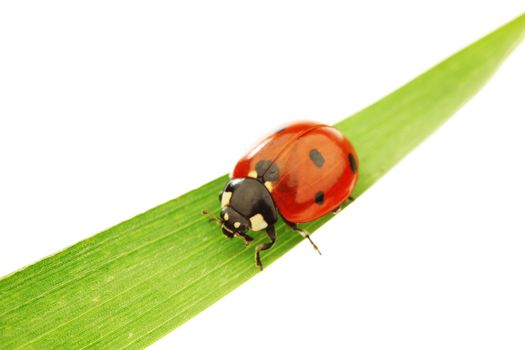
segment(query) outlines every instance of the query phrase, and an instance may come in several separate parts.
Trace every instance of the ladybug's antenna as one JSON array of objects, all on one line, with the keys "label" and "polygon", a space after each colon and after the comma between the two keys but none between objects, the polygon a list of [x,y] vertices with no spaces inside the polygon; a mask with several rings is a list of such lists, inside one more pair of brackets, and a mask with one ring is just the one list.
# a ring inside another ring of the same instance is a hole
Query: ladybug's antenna
[{"label": "ladybug's antenna", "polygon": [[223,223],[223,221],[215,215],[214,214],[209,212],[206,210],[202,210],[202,214],[205,215],[209,216],[209,222],[215,221],[216,222],[220,225],[224,224]]}]

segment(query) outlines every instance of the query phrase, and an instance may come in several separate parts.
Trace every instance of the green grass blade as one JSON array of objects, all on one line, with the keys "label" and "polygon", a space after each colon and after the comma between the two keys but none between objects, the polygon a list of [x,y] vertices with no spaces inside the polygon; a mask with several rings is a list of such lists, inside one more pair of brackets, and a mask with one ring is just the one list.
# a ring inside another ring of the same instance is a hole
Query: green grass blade
[{"label": "green grass blade", "polygon": [[[145,347],[186,321],[258,273],[253,261],[253,249],[244,249],[241,241],[224,239],[217,226],[211,224],[199,213],[202,208],[218,210],[217,194],[228,177],[223,176],[195,190],[96,235],[52,256],[0,280],[0,348],[5,349],[32,348],[104,348],[109,349]],[[360,178],[355,195],[359,196],[402,158],[437,128],[481,88],[505,58],[525,36],[525,14],[514,20],[451,57],[378,102],[335,126],[353,140],[360,157]],[[279,237],[277,246],[263,255],[264,264],[268,265],[301,241],[300,237],[279,224],[277,230]],[[328,217],[305,226],[312,231],[320,227]]]}]

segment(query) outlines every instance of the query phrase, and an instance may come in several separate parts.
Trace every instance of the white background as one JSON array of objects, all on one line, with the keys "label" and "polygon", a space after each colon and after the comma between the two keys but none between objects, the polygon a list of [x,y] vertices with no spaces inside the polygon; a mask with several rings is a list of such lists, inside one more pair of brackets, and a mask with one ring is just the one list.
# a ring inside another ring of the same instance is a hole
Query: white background
[{"label": "white background", "polygon": [[[68,1],[2,2],[0,11],[0,276],[10,273],[119,222],[184,193],[232,169],[238,157],[263,133],[287,121],[306,118],[333,124],[388,93],[437,62],[523,12],[523,1],[362,1],[356,2],[254,1],[124,1]],[[319,258],[305,242],[231,294],[155,344],[151,349],[386,349],[523,349],[525,345],[525,204],[525,105],[525,46],[515,52],[488,85],[449,122],[351,206],[318,231],[313,237],[325,255]]]}]

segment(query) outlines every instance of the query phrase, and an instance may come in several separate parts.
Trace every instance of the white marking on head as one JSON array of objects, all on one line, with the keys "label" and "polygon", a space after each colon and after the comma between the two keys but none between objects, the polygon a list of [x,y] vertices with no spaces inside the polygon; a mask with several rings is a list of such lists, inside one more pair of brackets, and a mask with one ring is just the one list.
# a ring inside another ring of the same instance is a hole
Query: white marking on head
[{"label": "white marking on head", "polygon": [[248,173],[248,177],[255,178],[257,178],[257,171],[255,170],[253,170]]},{"label": "white marking on head", "polygon": [[227,191],[223,192],[221,199],[221,207],[225,207],[225,206],[229,205],[232,196],[232,192],[225,192]]},{"label": "white marking on head", "polygon": [[271,182],[270,181],[266,181],[264,184],[264,186],[269,190],[267,191],[272,192],[273,188],[273,186]]},{"label": "white marking on head", "polygon": [[235,222],[234,225],[235,228],[239,228],[241,224],[239,223],[241,222]]},{"label": "white marking on head", "polygon": [[225,213],[224,216],[224,220],[227,221],[229,220],[229,217],[227,213]]},{"label": "white marking on head", "polygon": [[259,231],[265,229],[268,225],[261,214],[256,214],[250,218],[251,225],[251,229],[254,231]]}]

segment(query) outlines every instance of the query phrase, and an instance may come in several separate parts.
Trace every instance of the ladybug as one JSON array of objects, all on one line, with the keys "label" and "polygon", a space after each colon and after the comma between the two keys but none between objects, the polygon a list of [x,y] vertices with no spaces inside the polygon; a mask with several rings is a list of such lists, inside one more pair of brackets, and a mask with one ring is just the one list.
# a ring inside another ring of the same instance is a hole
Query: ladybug
[{"label": "ladybug", "polygon": [[231,178],[219,195],[221,206],[220,219],[204,211],[202,213],[210,215],[221,225],[223,234],[229,238],[239,237],[247,246],[253,239],[247,232],[265,230],[270,240],[256,247],[255,259],[258,269],[263,270],[259,252],[272,248],[276,240],[275,226],[279,213],[286,224],[309,240],[315,249],[320,252],[310,238],[308,232],[299,228],[297,224],[313,221],[331,212],[336,213],[347,199],[352,200],[351,194],[357,181],[358,165],[358,158],[352,145],[339,131],[330,126],[308,121],[300,121],[288,125],[265,137],[243,156],[235,166]]}]

